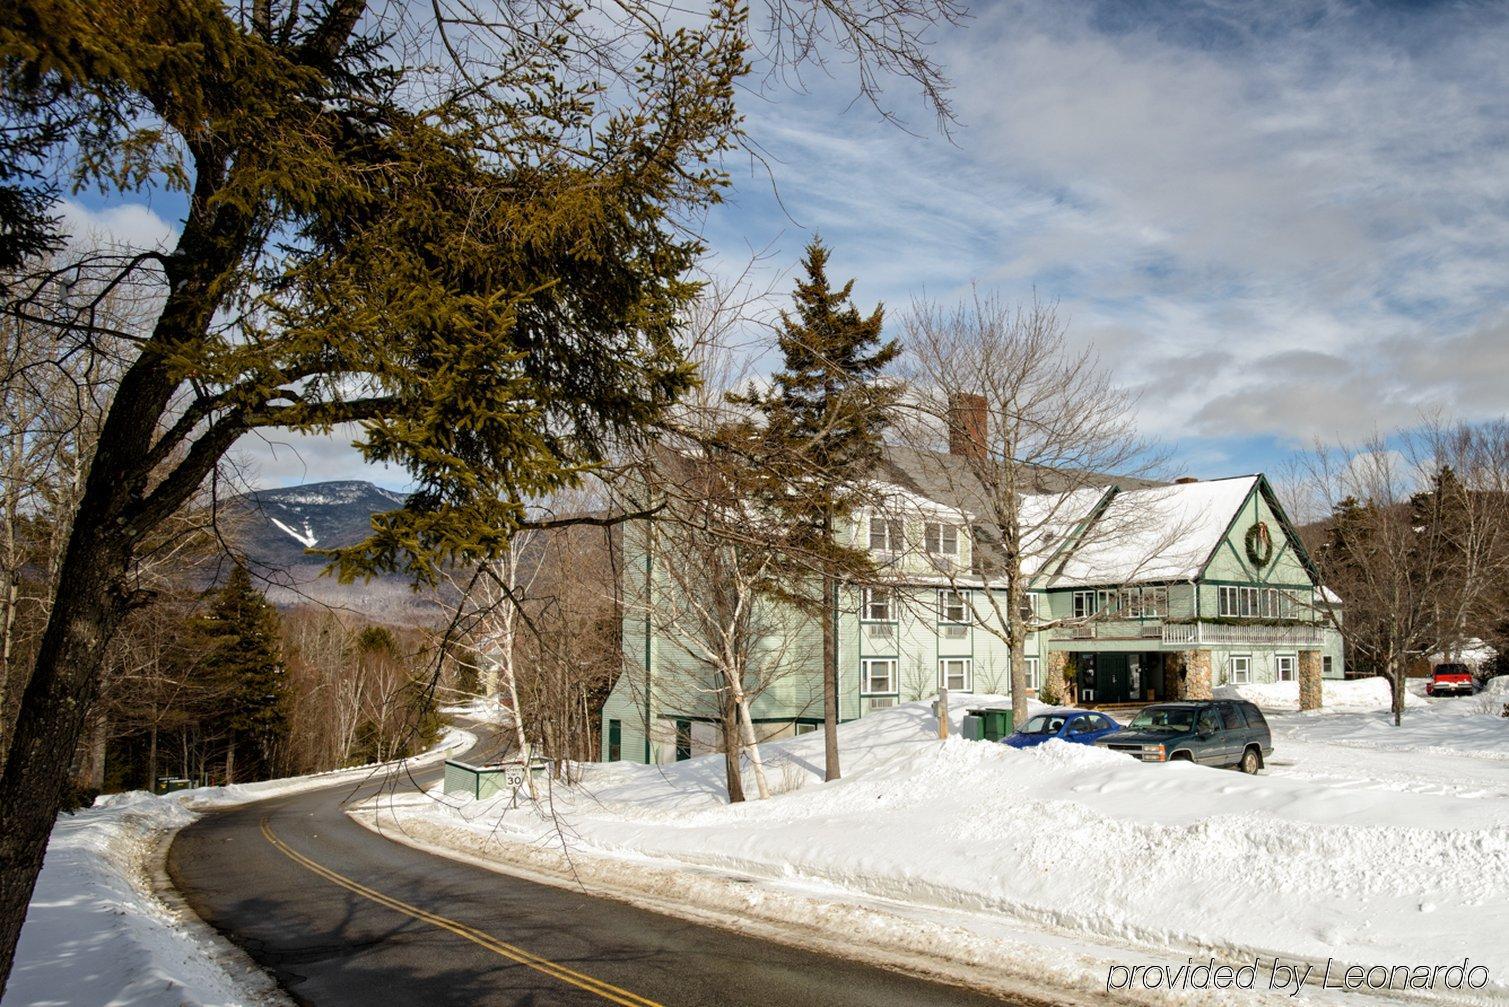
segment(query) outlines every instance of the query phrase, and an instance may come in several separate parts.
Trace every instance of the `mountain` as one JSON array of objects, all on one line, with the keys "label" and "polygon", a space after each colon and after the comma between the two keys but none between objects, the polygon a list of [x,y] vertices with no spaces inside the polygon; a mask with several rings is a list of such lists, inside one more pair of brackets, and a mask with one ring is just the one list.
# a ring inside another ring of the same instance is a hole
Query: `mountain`
[{"label": "mountain", "polygon": [[414,594],[403,576],[389,575],[342,585],[334,576],[322,576],[327,560],[307,550],[336,548],[356,544],[370,535],[372,515],[401,507],[406,497],[364,481],[347,480],[255,491],[236,498],[229,503],[228,538],[256,576],[262,581],[270,600],[279,605],[322,604],[355,612],[376,620],[411,623],[435,621],[443,612],[432,596]]}]

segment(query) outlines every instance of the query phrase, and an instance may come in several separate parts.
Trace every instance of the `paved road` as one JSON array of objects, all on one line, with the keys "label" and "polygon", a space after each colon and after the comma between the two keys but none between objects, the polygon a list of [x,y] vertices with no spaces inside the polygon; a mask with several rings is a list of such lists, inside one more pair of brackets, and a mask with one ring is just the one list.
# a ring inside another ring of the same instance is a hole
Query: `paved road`
[{"label": "paved road", "polygon": [[168,854],[169,876],[196,912],[244,949],[299,1002],[318,1005],[454,1004],[533,1005],[618,1003],[628,1005],[867,1005],[1000,1004],[982,995],[669,917],[607,899],[514,878],[420,852],[379,837],[346,818],[341,803],[355,796],[347,785],[214,812],[179,833]]}]

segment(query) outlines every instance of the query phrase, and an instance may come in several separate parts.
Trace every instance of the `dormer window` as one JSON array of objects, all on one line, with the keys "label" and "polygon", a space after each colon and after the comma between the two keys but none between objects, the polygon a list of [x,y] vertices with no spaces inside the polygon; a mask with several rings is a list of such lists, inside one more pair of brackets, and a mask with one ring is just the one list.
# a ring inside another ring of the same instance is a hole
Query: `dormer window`
[{"label": "dormer window", "polygon": [[898,553],[903,550],[903,531],[901,519],[883,517],[876,515],[869,518],[869,549],[875,552]]},{"label": "dormer window", "polygon": [[926,522],[925,527],[925,549],[929,556],[955,559],[959,556],[958,526],[939,522]]}]

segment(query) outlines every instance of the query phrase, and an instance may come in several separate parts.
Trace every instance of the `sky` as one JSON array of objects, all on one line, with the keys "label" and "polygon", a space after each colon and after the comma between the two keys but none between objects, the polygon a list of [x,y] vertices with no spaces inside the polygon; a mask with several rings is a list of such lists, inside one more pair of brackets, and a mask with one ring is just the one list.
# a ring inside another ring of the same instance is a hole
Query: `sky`
[{"label": "sky", "polygon": [[[733,190],[705,222],[713,270],[733,276],[757,253],[756,275],[789,292],[791,267],[815,232],[833,248],[832,275],[854,278],[861,308],[882,300],[895,320],[915,298],[955,301],[976,286],[1014,300],[1057,299],[1074,341],[1093,347],[1119,384],[1138,392],[1140,429],[1169,447],[1175,473],[1209,477],[1274,469],[1315,438],[1350,440],[1414,423],[1431,411],[1473,421],[1509,412],[1509,4],[1082,2],[976,2],[966,25],[936,33],[936,53],[952,82],[958,122],[942,135],[900,81],[882,100],[906,125],[889,124],[856,95],[851,68],[835,62],[827,76],[808,74],[802,91],[756,77],[742,100],[750,137],[768,155],[764,164],[732,160]],[[366,468],[348,445],[346,437],[243,442],[238,449],[254,483],[277,486],[331,478],[364,478],[402,489],[403,473]],[[176,204],[85,200],[69,208],[78,226],[147,241],[172,235]]]}]

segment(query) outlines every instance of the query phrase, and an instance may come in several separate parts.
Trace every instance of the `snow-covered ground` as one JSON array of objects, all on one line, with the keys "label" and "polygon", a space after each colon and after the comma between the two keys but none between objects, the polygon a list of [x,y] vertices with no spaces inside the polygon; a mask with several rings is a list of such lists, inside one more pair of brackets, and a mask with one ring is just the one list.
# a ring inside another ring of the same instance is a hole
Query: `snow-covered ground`
[{"label": "snow-covered ground", "polygon": [[[391,767],[368,766],[288,779],[182,791],[163,797],[139,792],[102,796],[91,808],[58,818],[21,935],[15,963],[3,999],[3,1007],[42,1005],[163,1005],[262,1003],[277,997],[271,982],[239,970],[208,931],[159,898],[155,880],[166,837],[198,818],[200,811],[360,780]],[[411,761],[411,765],[429,764],[475,741],[467,732],[452,729],[435,749]]]},{"label": "snow-covered ground", "polygon": [[[1271,715],[1276,749],[1268,771],[1257,778],[1188,764],[1147,765],[1104,751],[1056,742],[1025,751],[955,738],[940,743],[926,704],[906,704],[841,727],[844,778],[823,785],[821,738],[817,734],[764,746],[778,797],[731,806],[722,803],[721,755],[660,767],[619,764],[589,767],[582,787],[553,791],[554,822],[501,801],[477,802],[432,794],[386,797],[366,814],[385,826],[399,819],[411,840],[533,870],[558,871],[560,843],[568,843],[574,875],[626,895],[669,893],[735,925],[760,919],[838,935],[854,951],[951,960],[960,967],[950,974],[1030,977],[1043,986],[1103,992],[1110,964],[1185,963],[1190,955],[1238,964],[1271,957],[1345,965],[1483,964],[1491,985],[1478,993],[1435,991],[1440,998],[1490,1002],[1509,996],[1509,719],[1486,715],[1479,699],[1423,701],[1396,731],[1365,685],[1338,692],[1337,705],[1352,712]],[[1347,998],[1310,985],[1306,999]],[[1139,989],[1133,1001],[1181,1000]],[[1241,993],[1233,1003],[1280,994]]]}]

